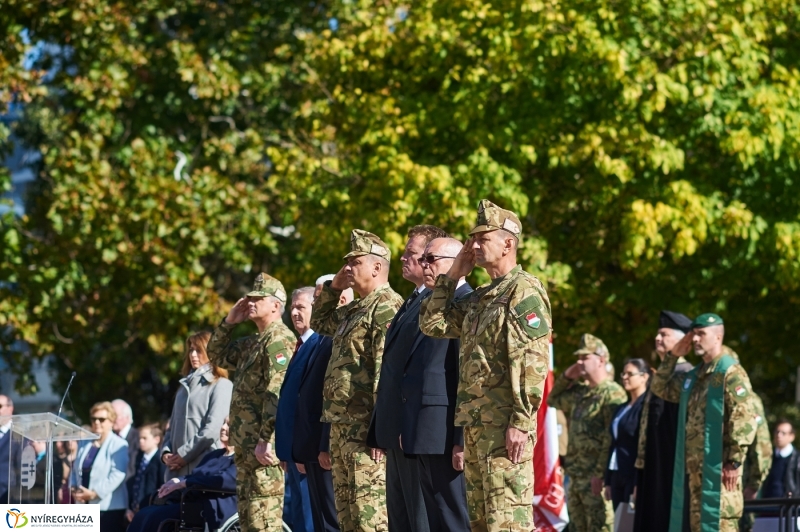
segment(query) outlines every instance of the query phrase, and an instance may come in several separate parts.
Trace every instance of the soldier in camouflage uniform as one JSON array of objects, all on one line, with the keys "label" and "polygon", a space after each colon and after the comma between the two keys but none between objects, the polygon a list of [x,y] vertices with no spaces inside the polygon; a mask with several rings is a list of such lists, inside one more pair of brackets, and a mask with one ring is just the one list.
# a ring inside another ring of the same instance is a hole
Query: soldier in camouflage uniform
[{"label": "soldier in camouflage uniform", "polygon": [[581,339],[579,349],[574,353],[580,360],[558,377],[548,398],[548,406],[563,410],[569,420],[569,445],[567,453],[566,470],[570,476],[569,497],[570,532],[612,532],[614,523],[614,513],[611,502],[603,497],[603,483],[611,442],[610,426],[617,407],[629,401],[625,390],[611,378],[606,369],[609,353],[608,349],[600,339],[590,334],[584,334]]},{"label": "soldier in camouflage uniform", "polygon": [[[262,272],[256,279],[253,290],[237,302],[213,334],[207,349],[210,361],[221,367],[235,371],[230,409],[230,439],[235,448],[234,458],[237,468],[237,481],[238,511],[242,531],[281,531],[284,485],[284,476],[277,458],[272,452],[272,446],[279,391],[296,342],[295,336],[281,320],[286,300],[286,292],[278,280]],[[258,334],[232,341],[231,336],[235,326],[248,318],[258,326]]]},{"label": "soldier in camouflage uniform", "polygon": [[[548,371],[549,339],[552,325],[549,299],[541,282],[517,265],[516,258],[521,226],[519,217],[483,199],[479,205],[477,224],[447,274],[437,278],[431,297],[421,304],[420,329],[427,335],[434,337],[460,338],[460,371],[455,418],[455,425],[464,427],[467,501],[472,531],[529,531],[534,529],[532,505],[533,495],[532,453],[536,432],[536,415],[542,401],[544,382]],[[458,280],[470,273],[476,264],[486,269],[492,280],[464,299],[454,300]]]},{"label": "soldier in camouflage uniform", "polygon": [[744,474],[743,483],[745,500],[751,500],[755,498],[768,474],[772,464],[773,448],[771,434],[768,427],[762,401],[758,395],[754,393],[753,399],[756,417],[757,429],[753,444],[749,447],[744,466]]},{"label": "soldier in camouflage uniform", "polygon": [[[360,230],[353,230],[351,236],[351,252],[345,256],[347,263],[331,281],[326,281],[320,294],[313,304],[311,327],[320,334],[333,337],[333,348],[326,374],[323,392],[323,422],[331,423],[330,448],[336,508],[341,532],[388,530],[385,495],[385,467],[382,450],[367,449],[366,438],[376,395],[387,327],[404,300],[388,284],[390,253],[388,246],[374,234]],[[337,309],[341,292],[350,285],[361,298]]]},{"label": "soldier in camouflage uniform", "polygon": [[[686,400],[685,439],[677,441],[676,460],[684,453],[685,482],[677,473],[673,492],[679,494],[684,483],[689,487],[683,502],[677,495],[673,496],[671,522],[689,519],[691,531],[700,532],[702,523],[722,531],[738,531],[738,522],[743,510],[741,467],[757,431],[758,422],[754,397],[747,373],[733,357],[723,354],[724,321],[716,314],[709,313],[698,316],[692,323],[692,331],[677,343],[663,360],[653,380],[652,392],[668,401],[680,402],[685,389],[688,395]],[[714,400],[712,394],[720,394],[722,406],[721,427],[706,426],[707,401]],[[673,373],[678,357],[686,356],[692,348],[702,359],[702,363],[688,373]],[[705,435],[721,431],[721,456],[718,463],[713,457],[716,453],[713,448],[707,464],[706,446],[710,448]],[[719,468],[720,477],[709,477],[708,485],[720,484],[715,490],[704,489],[703,468]],[[719,509],[702,503],[719,497]],[[674,515],[679,509],[683,515]]]}]

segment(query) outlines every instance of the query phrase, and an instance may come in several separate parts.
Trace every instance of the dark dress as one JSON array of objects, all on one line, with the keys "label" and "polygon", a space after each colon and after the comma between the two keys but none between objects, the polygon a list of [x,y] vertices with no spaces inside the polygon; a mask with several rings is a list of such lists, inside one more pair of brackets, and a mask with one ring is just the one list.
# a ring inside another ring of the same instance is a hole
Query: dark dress
[{"label": "dark dress", "polygon": [[[620,405],[617,409],[612,419],[616,420],[619,415],[616,438],[614,434],[613,423],[609,430],[612,436],[605,477],[605,486],[611,486],[612,500],[614,511],[620,503],[629,501],[636,485],[636,474],[635,463],[638,451],[639,429],[642,409],[644,402],[645,394],[642,394],[628,409],[628,403]],[[611,470],[611,457],[616,453],[617,469]]]},{"label": "dark dress", "polygon": [[[210,488],[231,491],[230,495],[204,495],[200,494],[188,496],[186,500],[189,504],[196,505],[202,520],[206,522],[210,530],[217,530],[237,511],[236,484],[236,470],[233,455],[225,456],[225,449],[218,449],[207,454],[190,475],[185,478],[187,488]],[[137,513],[128,528],[128,532],[152,532],[157,530],[161,522],[168,519],[180,519],[180,498],[182,490],[171,493],[164,505],[155,504],[145,507]]]}]

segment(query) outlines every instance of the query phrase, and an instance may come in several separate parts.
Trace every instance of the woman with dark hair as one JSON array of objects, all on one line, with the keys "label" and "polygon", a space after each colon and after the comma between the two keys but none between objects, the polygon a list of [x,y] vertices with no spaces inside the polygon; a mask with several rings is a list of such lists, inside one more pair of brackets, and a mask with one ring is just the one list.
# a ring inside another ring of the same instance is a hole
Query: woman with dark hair
[{"label": "woman with dark hair", "polygon": [[605,498],[611,500],[615,511],[620,503],[629,501],[636,484],[636,472],[635,465],[638,449],[640,421],[644,396],[650,381],[650,367],[641,357],[625,361],[621,375],[622,384],[629,396],[629,402],[619,406],[614,414],[610,428],[612,439],[605,476]]},{"label": "woman with dark hair", "polygon": [[185,476],[193,470],[206,454],[216,448],[221,427],[229,411],[232,389],[232,384],[225,369],[218,367],[209,361],[206,349],[211,333],[205,331],[192,334],[186,339],[181,384],[176,395],[168,430],[164,438],[164,446],[161,452],[161,460],[168,467],[164,480]]}]

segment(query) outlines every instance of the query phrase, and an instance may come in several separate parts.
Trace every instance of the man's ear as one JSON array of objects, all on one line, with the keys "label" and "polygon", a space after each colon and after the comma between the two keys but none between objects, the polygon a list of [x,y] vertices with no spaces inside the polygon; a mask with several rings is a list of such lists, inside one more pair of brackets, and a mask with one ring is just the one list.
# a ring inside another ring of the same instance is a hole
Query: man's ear
[{"label": "man's ear", "polygon": [[380,273],[382,269],[382,262],[379,260],[374,260],[373,263],[372,277],[377,277]]}]

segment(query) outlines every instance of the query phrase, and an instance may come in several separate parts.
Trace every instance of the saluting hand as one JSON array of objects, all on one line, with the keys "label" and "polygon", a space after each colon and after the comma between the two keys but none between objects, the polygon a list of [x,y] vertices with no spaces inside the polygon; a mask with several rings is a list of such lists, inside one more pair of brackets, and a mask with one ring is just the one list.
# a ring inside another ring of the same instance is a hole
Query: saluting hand
[{"label": "saluting hand", "polygon": [[569,379],[574,380],[580,378],[584,374],[584,370],[583,365],[576,363],[565,370],[564,375]]},{"label": "saluting hand", "polygon": [[690,353],[693,348],[693,335],[691,331],[688,333],[675,344],[669,352],[672,356],[677,357],[684,357]]},{"label": "saluting hand", "polygon": [[231,309],[225,319],[225,322],[232,325],[240,323],[244,321],[248,318],[249,312],[247,298],[245,297],[238,300]]},{"label": "saluting hand", "polygon": [[450,269],[446,275],[452,279],[457,280],[470,274],[475,266],[476,262],[474,247],[474,238],[469,238],[462,247],[462,248],[457,255]]},{"label": "saluting hand", "polygon": [[331,287],[333,290],[340,291],[344,290],[350,287],[350,281],[347,280],[347,270],[346,272],[347,264],[346,264],[340,268],[338,272],[333,276],[333,280],[331,282]]}]

